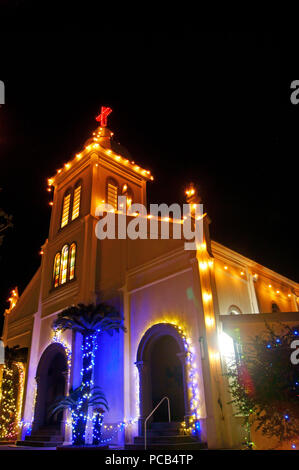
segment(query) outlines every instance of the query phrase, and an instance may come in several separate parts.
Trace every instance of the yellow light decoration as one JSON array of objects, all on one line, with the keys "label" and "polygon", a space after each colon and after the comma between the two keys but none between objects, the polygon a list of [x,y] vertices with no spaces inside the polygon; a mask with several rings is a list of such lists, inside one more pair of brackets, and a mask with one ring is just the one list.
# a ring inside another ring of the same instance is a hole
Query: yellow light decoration
[{"label": "yellow light decoration", "polygon": [[216,362],[220,359],[220,355],[219,352],[211,351],[209,353],[210,359],[212,362]]},{"label": "yellow light decoration", "polygon": [[203,294],[203,298],[204,302],[209,302],[212,298],[212,294],[207,292],[204,292]]},{"label": "yellow light decoration", "polygon": [[[93,131],[93,141],[96,143],[87,145],[85,148],[86,151],[90,151],[92,148],[99,149],[104,152],[108,155],[111,156],[116,160],[126,165],[130,163],[128,159],[124,159],[121,155],[114,154],[114,152],[110,149],[103,148],[99,142],[98,144],[98,139],[103,138],[102,130],[97,134]],[[153,176],[150,176],[151,171],[141,168],[138,164],[137,166],[133,160],[131,163],[133,170],[151,180],[154,180]],[[48,185],[50,186],[54,183],[54,178],[48,178]],[[67,171],[71,167],[71,163],[69,162],[64,165],[64,167]],[[82,157],[82,153],[75,154],[75,159],[80,160]],[[56,173],[60,173],[63,170],[59,169]],[[111,137],[113,134],[111,131]]]},{"label": "yellow light decoration", "polygon": [[208,265],[206,262],[200,262],[199,265],[201,270],[203,271],[207,269]]},{"label": "yellow light decoration", "polygon": [[8,300],[9,303],[10,301],[10,305],[9,308],[5,310],[5,313],[8,314],[13,310],[17,303],[19,299],[18,289],[16,286],[11,292],[11,294]]},{"label": "yellow light decoration", "polygon": [[2,391],[0,407],[0,439],[13,440],[17,440],[20,422],[23,398],[25,372],[23,364],[20,362],[13,362],[9,365],[5,364],[3,368],[2,387]]},{"label": "yellow light decoration", "polygon": [[207,316],[206,315],[205,320],[206,326],[211,328],[212,327],[215,325],[215,322],[213,317]]}]

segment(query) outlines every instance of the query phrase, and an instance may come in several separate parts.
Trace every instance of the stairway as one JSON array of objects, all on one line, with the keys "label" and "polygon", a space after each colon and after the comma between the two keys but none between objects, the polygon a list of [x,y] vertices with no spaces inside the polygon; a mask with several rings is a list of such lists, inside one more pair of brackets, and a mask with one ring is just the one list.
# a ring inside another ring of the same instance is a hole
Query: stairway
[{"label": "stairway", "polygon": [[16,445],[19,446],[42,447],[55,447],[63,444],[63,437],[60,430],[56,427],[50,426],[45,427],[41,427],[36,431],[32,431],[31,435],[25,437],[25,440],[21,441],[17,441]]},{"label": "stairway", "polygon": [[[206,449],[208,444],[200,442],[198,439],[189,435],[184,435],[180,434],[180,423],[174,422],[152,422],[147,433],[147,449],[174,450],[191,450]],[[130,450],[144,450],[144,436],[138,436],[134,438],[134,444],[125,444],[125,449]]]}]

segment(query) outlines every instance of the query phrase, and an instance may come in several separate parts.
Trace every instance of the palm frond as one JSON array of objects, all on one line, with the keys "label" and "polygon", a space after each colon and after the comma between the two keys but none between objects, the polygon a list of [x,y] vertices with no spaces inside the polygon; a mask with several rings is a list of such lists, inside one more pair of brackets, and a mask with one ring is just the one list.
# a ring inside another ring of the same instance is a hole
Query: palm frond
[{"label": "palm frond", "polygon": [[118,332],[121,330],[125,332],[126,330],[123,324],[123,320],[115,308],[104,303],[101,303],[97,305],[91,304],[87,305],[80,303],[76,306],[71,306],[59,313],[53,324],[53,329],[56,330],[58,329],[64,331],[70,329],[83,335],[91,334],[97,331],[97,330],[103,332],[105,331],[112,335],[114,331]]}]

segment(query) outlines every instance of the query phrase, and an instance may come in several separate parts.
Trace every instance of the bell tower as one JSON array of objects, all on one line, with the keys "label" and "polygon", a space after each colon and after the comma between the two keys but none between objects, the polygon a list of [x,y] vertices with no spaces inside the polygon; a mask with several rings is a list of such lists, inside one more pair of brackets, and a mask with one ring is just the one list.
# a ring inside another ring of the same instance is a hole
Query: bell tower
[{"label": "bell tower", "polygon": [[[154,179],[150,171],[142,168],[132,159],[128,151],[113,140],[113,133],[107,126],[107,120],[112,108],[102,107],[101,112],[96,119],[100,124],[84,144],[84,148],[65,164],[63,168],[58,169],[56,175],[48,179],[48,186],[53,189],[52,211],[47,245],[43,247],[43,263],[44,269],[43,298],[53,298],[64,295],[66,303],[87,302],[91,301],[95,286],[97,247],[97,241],[95,233],[95,226],[98,220],[95,215],[97,206],[102,203],[109,203],[117,210],[117,196],[126,196],[127,206],[134,202],[146,205],[146,182]],[[60,303],[55,305],[52,310],[60,308]]]}]

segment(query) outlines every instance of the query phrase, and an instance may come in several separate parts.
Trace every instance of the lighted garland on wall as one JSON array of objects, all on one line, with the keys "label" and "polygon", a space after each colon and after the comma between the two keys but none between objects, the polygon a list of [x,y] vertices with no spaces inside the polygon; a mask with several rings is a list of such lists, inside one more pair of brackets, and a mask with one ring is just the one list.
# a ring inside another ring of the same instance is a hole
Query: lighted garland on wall
[{"label": "lighted garland on wall", "polygon": [[13,362],[12,365],[5,364],[3,369],[2,386],[2,393],[0,407],[0,439],[11,440],[16,440],[18,436],[21,414],[23,396],[24,386],[24,365],[20,362]]},{"label": "lighted garland on wall", "polygon": [[165,323],[169,323],[176,328],[182,339],[186,353],[186,361],[187,383],[190,402],[190,407],[191,415],[188,422],[182,422],[182,430],[187,433],[200,434],[200,420],[201,416],[200,411],[200,396],[198,384],[198,373],[195,361],[195,350],[192,344],[191,338],[187,336],[186,332],[184,331],[182,327],[175,322],[163,322]]},{"label": "lighted garland on wall", "polygon": [[25,429],[25,434],[27,435],[31,435],[32,430],[32,426],[34,419],[34,415],[36,403],[37,395],[37,385],[35,380],[32,387],[33,388],[32,393],[32,400],[31,417],[31,421],[27,422],[25,420],[21,420],[20,423],[19,427]]},{"label": "lighted garland on wall", "polygon": [[[191,415],[188,422],[183,421],[181,431],[185,433],[200,435],[200,420],[201,416],[200,411],[200,397],[198,385],[198,373],[195,362],[195,351],[191,340],[184,331],[182,327],[175,322],[170,320],[171,321],[166,321],[155,323],[147,328],[147,330],[152,326],[159,324],[169,324],[176,328],[182,339],[186,353],[186,364],[188,385],[188,389],[190,404]],[[123,421],[114,425],[103,425],[103,429],[106,433],[110,431],[111,433],[109,437],[102,437],[100,441],[101,444],[105,444],[112,441],[113,438],[117,436],[118,432],[123,430],[129,426],[138,422],[138,418],[136,417],[127,421]],[[139,378],[137,372],[136,381],[136,399],[137,413],[139,416]]]},{"label": "lighted garland on wall", "polygon": [[70,348],[67,343],[63,340],[61,338],[61,330],[57,329],[53,331],[55,332],[54,333],[52,338],[52,342],[55,343],[61,344],[65,350],[66,355],[67,359],[67,363],[69,375],[70,375],[70,371],[72,359],[72,353]]},{"label": "lighted garland on wall", "polygon": [[[191,415],[188,420],[181,423],[182,428],[181,429],[183,433],[198,435],[200,434],[200,421],[201,417],[200,406],[200,395],[198,383],[199,378],[196,363],[195,350],[192,344],[192,340],[187,335],[182,326],[175,321],[169,320],[150,324],[142,335],[152,326],[162,324],[168,324],[174,327],[178,332],[183,342],[185,353],[186,351],[186,370],[188,394],[190,406]],[[139,381],[137,378],[136,383],[136,399],[139,408]]]},{"label": "lighted garland on wall", "polygon": [[[69,346],[65,341],[61,339],[61,330],[58,329],[53,331],[52,343],[57,343],[62,345],[65,351],[67,359],[68,373],[67,381],[69,385],[72,356],[71,350]],[[19,426],[25,428],[25,434],[30,435],[32,431],[32,426],[34,419],[35,408],[37,396],[37,385],[34,380],[33,386],[34,390],[32,392],[32,403],[31,420],[29,421],[21,420]]]}]

